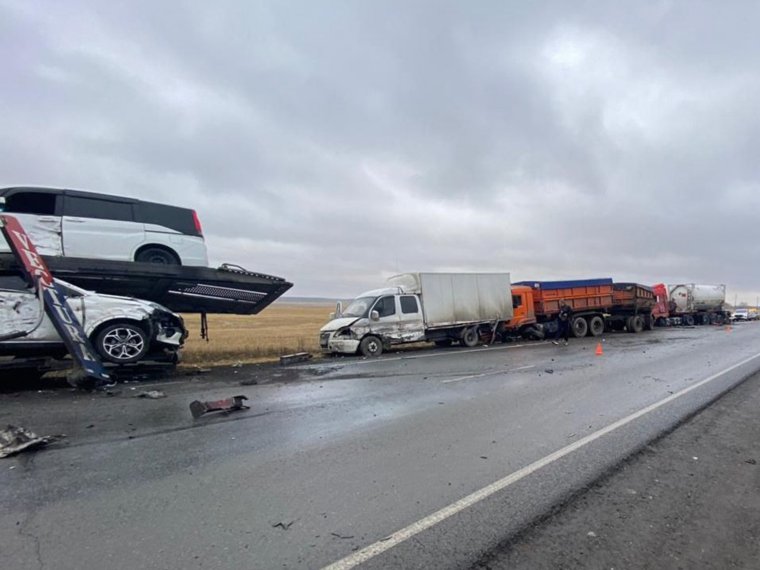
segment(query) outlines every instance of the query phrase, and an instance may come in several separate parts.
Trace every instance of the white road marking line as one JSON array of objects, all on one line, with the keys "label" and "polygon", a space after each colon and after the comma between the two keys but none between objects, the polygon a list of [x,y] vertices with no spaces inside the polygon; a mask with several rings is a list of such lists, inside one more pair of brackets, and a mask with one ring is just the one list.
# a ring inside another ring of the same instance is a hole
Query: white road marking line
[{"label": "white road marking line", "polygon": [[323,570],[348,570],[357,566],[404,542],[409,539],[506,488],[546,466],[651,412],[732,371],[760,357],[758,353],[703,380],[623,418],[518,470],[491,484],[429,515],[394,533],[387,538],[374,543],[323,568]]},{"label": "white road marking line", "polygon": [[526,366],[505,370],[500,370],[466,376],[459,377],[452,379],[444,380],[440,382],[445,384],[462,381],[465,380],[506,373],[522,370],[533,368],[535,368],[535,365]]}]

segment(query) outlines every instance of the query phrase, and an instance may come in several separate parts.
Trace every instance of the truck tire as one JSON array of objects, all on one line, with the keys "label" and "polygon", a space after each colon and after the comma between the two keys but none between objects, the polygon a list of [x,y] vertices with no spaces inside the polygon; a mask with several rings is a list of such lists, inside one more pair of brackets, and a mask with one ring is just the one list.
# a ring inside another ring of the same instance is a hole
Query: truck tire
[{"label": "truck tire", "polygon": [[449,347],[453,344],[451,339],[441,339],[443,340],[438,340],[434,341],[435,346],[438,347]]},{"label": "truck tire", "polygon": [[605,323],[602,317],[597,315],[589,318],[588,323],[589,335],[593,337],[597,337],[603,335],[605,328]]},{"label": "truck tire", "polygon": [[654,330],[655,326],[655,318],[654,316],[650,314],[645,319],[645,329],[650,331]]},{"label": "truck tire", "polygon": [[370,335],[363,338],[359,347],[361,354],[366,357],[377,357],[381,355],[383,351],[382,341],[377,336]]},{"label": "truck tire", "polygon": [[626,326],[628,333],[641,333],[644,329],[644,319],[639,315],[635,315],[627,319]]},{"label": "truck tire", "polygon": [[695,325],[695,321],[693,315],[685,315],[682,321],[685,326],[690,326],[690,327]]},{"label": "truck tire", "polygon": [[571,329],[573,336],[577,338],[581,338],[587,335],[588,331],[588,324],[586,320],[582,317],[577,317],[572,321]]},{"label": "truck tire", "polygon": [[480,338],[479,340],[478,326],[473,326],[475,327],[470,327],[464,330],[461,337],[461,342],[463,346],[470,347],[474,347],[478,345]]}]

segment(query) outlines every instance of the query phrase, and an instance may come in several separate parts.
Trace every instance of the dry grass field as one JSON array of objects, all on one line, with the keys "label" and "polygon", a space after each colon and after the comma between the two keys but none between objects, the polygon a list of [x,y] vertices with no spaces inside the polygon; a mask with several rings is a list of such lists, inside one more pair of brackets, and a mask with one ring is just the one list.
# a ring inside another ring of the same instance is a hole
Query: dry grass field
[{"label": "dry grass field", "polygon": [[208,315],[210,341],[200,339],[200,316],[195,314],[183,315],[191,336],[186,341],[182,363],[192,365],[218,365],[259,362],[277,359],[280,355],[303,351],[319,354],[318,334],[320,328],[328,321],[329,313],[334,311],[334,305],[275,303],[257,315]]}]

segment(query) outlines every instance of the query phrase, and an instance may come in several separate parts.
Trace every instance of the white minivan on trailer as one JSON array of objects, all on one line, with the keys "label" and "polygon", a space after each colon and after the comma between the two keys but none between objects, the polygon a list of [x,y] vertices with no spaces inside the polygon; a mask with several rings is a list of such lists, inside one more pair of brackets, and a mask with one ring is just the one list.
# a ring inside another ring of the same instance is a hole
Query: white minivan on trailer
[{"label": "white minivan on trailer", "polygon": [[[193,266],[208,266],[208,256],[201,225],[196,212],[190,209],[129,198],[75,190],[28,187],[0,188],[0,212],[12,214],[20,221],[41,255],[86,258]],[[0,252],[10,252],[10,247],[0,235]]]}]

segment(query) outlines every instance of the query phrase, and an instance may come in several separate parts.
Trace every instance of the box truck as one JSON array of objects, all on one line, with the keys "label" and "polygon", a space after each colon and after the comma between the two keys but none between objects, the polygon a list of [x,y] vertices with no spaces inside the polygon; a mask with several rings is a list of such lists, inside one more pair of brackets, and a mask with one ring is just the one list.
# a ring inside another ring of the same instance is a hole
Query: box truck
[{"label": "box truck", "polygon": [[483,335],[494,335],[503,322],[511,319],[513,313],[509,273],[406,273],[389,278],[384,288],[364,292],[343,309],[339,303],[333,318],[320,330],[320,345],[323,352],[347,354],[360,353],[365,356],[377,356],[393,345],[425,341],[434,343],[438,346],[448,346],[456,342],[468,347],[476,346]]}]

